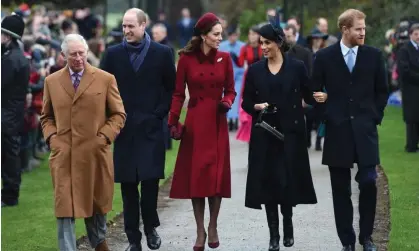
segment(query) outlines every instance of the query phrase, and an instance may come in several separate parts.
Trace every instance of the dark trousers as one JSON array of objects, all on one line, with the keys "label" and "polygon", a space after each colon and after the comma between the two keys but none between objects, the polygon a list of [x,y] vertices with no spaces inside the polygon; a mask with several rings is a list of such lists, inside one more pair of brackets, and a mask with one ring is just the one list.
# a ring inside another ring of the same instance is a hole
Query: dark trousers
[{"label": "dark trousers", "polygon": [[140,231],[140,208],[143,222],[144,229],[158,227],[160,224],[157,212],[157,203],[159,187],[159,180],[157,179],[141,181],[141,200],[138,188],[139,183],[121,183],[121,188],[123,203],[124,222],[125,232],[130,243],[133,244],[140,244],[142,235]]},{"label": "dark trousers", "polygon": [[1,175],[3,186],[1,193],[1,200],[6,204],[10,205],[14,205],[18,203],[19,193],[21,181],[21,174],[20,159],[19,155],[20,151],[20,136],[14,135],[9,135],[2,133],[1,136]]},{"label": "dark trousers", "polygon": [[407,123],[406,126],[406,147],[405,147],[407,151],[415,152],[418,150],[419,138],[419,123]]},{"label": "dark trousers", "polygon": [[[333,167],[329,166],[331,180],[335,219],[338,235],[343,246],[355,244],[356,240],[355,232],[353,226],[353,207],[351,197],[352,193],[351,188],[351,171],[350,167]],[[359,239],[361,245],[363,244],[363,240],[371,236],[373,231],[375,217],[377,192],[376,183],[377,174],[375,166],[365,166],[359,168],[355,178],[359,185],[360,194],[359,195],[359,211],[360,217],[359,224],[360,228]]]}]

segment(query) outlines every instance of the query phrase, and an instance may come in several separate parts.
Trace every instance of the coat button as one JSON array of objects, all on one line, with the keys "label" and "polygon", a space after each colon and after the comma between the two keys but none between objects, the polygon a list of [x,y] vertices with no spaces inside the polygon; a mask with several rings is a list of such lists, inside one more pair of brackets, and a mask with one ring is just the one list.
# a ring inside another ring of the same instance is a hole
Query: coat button
[{"label": "coat button", "polygon": [[209,74],[212,76],[215,74],[212,72]]},{"label": "coat button", "polygon": [[354,116],[350,116],[350,119],[354,119]]},{"label": "coat button", "polygon": [[295,89],[295,92],[297,92],[297,89]]},{"label": "coat button", "polygon": [[348,100],[351,102],[353,102],[353,99],[351,98]]},{"label": "coat button", "polygon": [[298,124],[298,121],[296,119],[294,123],[297,124]]},{"label": "coat button", "polygon": [[293,108],[296,108],[296,105],[293,105]]}]

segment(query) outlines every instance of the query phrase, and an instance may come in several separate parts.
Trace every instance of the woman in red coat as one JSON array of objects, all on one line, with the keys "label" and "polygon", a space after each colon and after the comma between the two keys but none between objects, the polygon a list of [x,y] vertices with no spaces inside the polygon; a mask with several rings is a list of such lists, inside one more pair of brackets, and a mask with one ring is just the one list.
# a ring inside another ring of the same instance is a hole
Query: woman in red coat
[{"label": "woman in red coat", "polygon": [[[219,242],[217,230],[217,220],[222,198],[231,198],[230,154],[228,129],[226,113],[231,107],[236,95],[234,88],[234,78],[231,58],[228,53],[216,51],[222,39],[222,28],[217,17],[211,13],[207,13],[200,18],[194,28],[194,35],[187,45],[180,52],[180,57],[177,68],[176,86],[173,96],[168,122],[172,138],[181,140],[171,188],[170,197],[180,199],[192,199],[192,203],[197,226],[197,237],[194,250],[204,250],[207,235],[204,224],[205,198],[208,198],[210,210],[210,221],[208,227],[208,245],[212,248],[219,247]],[[190,98],[184,127],[178,122],[185,97],[185,88],[187,84]]]}]

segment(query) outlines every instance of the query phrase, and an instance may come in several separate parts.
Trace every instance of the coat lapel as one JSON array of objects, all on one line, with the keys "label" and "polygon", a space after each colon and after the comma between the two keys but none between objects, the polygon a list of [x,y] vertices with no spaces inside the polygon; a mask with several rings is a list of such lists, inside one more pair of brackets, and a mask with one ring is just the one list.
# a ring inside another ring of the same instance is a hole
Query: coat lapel
[{"label": "coat lapel", "polygon": [[364,61],[364,54],[366,53],[363,53],[364,49],[363,51],[364,47],[363,46],[359,46],[358,48],[358,52],[357,53],[354,67],[352,73],[352,75],[355,75],[360,69],[362,65],[363,59]]},{"label": "coat lapel", "polygon": [[[340,45],[340,42],[338,42],[333,45],[334,47],[334,60],[337,64],[337,66],[341,67],[345,73],[349,77],[351,74],[346,63],[344,59]],[[359,49],[358,52],[359,54]],[[355,69],[355,66],[354,67]]]},{"label": "coat lapel", "polygon": [[60,83],[61,85],[70,97],[71,98],[73,99],[75,94],[75,90],[71,80],[70,72],[68,67],[67,65],[63,71],[62,71],[61,75],[61,79]]},{"label": "coat lapel", "polygon": [[85,70],[81,79],[79,87],[78,87],[73,100],[73,103],[83,94],[86,89],[90,86],[94,79],[94,75],[95,71],[93,67],[88,64],[87,63]]}]

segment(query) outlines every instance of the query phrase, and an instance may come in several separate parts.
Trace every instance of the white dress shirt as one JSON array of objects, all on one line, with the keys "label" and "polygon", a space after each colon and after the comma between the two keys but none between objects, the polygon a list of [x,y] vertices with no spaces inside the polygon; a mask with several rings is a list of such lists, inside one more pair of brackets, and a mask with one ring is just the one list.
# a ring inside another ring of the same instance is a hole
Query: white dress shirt
[{"label": "white dress shirt", "polygon": [[341,51],[345,61],[346,64],[347,62],[349,53],[348,55],[348,53],[351,48],[354,53],[354,66],[356,63],[356,61],[358,49],[359,47],[357,46],[350,48],[343,44],[342,39],[340,42]]}]

